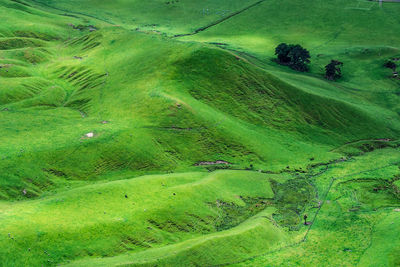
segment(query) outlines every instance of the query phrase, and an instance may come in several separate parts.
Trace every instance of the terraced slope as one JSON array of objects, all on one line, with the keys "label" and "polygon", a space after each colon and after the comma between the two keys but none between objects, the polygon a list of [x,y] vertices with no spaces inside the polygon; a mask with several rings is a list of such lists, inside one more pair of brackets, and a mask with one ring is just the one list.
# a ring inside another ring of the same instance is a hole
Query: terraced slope
[{"label": "terraced slope", "polygon": [[[399,56],[397,44],[395,6],[391,9],[370,9],[382,24],[383,32],[362,40],[362,34],[378,30],[357,22],[368,20],[363,10],[344,9],[343,21],[344,33],[331,42],[332,25],[315,25],[326,13],[316,12],[344,4],[339,0],[328,3],[316,0],[306,8],[298,2],[280,3],[289,9],[278,13],[278,2],[228,1],[172,1],[168,2],[106,1],[56,1],[22,1],[0,0],[0,15],[6,23],[0,23],[0,179],[0,262],[5,266],[35,266],[65,264],[76,266],[172,266],[238,264],[261,266],[274,264],[315,265],[325,263],[366,266],[368,261],[388,267],[398,263],[397,241],[387,234],[398,216],[399,198],[399,82],[380,66],[386,59]],[[274,45],[279,41],[301,42],[308,46],[314,56],[311,74],[296,74],[270,61]],[[320,68],[331,56],[345,61],[345,77],[336,84],[322,80]],[[298,21],[289,12],[293,6],[301,10],[302,23],[288,28],[280,24],[273,28],[261,25],[274,25],[271,20]],[[213,25],[200,33],[178,38],[173,35],[192,32]],[[313,224],[305,226],[301,222],[306,212]],[[304,37],[294,34],[301,29],[306,29]],[[355,27],[360,30],[354,37],[350,34]],[[381,245],[382,240],[390,240],[390,245]],[[192,19],[200,11],[201,20]],[[369,235],[361,235],[372,228]]]}]

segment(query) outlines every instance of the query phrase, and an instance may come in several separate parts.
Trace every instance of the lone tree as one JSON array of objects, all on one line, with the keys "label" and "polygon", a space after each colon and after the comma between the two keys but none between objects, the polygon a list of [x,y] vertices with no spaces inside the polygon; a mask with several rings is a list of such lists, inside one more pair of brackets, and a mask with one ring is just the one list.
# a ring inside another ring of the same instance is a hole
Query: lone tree
[{"label": "lone tree", "polygon": [[278,45],[275,50],[275,55],[277,55],[278,59],[278,63],[281,64],[287,64],[290,62],[290,58],[288,55],[291,49],[290,46],[285,43],[282,43]]},{"label": "lone tree", "polygon": [[331,60],[331,62],[327,65],[325,67],[325,78],[332,81],[338,79],[342,76],[341,68],[343,65],[343,63],[337,60]]},{"label": "lone tree", "polygon": [[396,70],[397,66],[393,61],[389,60],[386,62],[385,62],[383,66],[387,68],[392,69],[394,71]]},{"label": "lone tree", "polygon": [[279,64],[286,65],[297,71],[305,72],[309,70],[309,66],[306,64],[310,63],[310,52],[305,49],[299,45],[295,45],[291,44],[281,43],[276,47],[275,51],[275,55],[277,55],[277,61]]}]

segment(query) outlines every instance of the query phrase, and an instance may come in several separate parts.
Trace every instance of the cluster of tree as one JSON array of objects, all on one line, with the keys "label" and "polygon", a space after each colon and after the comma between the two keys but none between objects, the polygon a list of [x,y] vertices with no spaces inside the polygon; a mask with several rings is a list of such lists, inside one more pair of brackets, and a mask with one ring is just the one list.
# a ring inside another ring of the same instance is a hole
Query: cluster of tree
[{"label": "cluster of tree", "polygon": [[281,43],[276,47],[275,51],[275,55],[277,55],[277,61],[279,64],[286,65],[295,70],[298,71],[304,72],[309,70],[310,57],[310,53],[300,45],[295,45],[291,44]]},{"label": "cluster of tree", "polygon": [[[276,47],[275,51],[275,55],[277,55],[277,61],[279,64],[286,65],[297,71],[305,72],[309,71],[310,55],[309,51],[304,48],[300,45],[281,43]],[[342,75],[341,67],[343,66],[343,63],[337,60],[332,60],[329,64],[325,66],[325,78],[329,80],[334,80],[339,79]]]},{"label": "cluster of tree", "polygon": [[[309,51],[304,48],[300,45],[296,44],[296,45],[292,44],[280,43],[275,49],[275,55],[277,55],[277,61],[279,64],[286,65],[295,70],[303,72],[309,71],[310,55]],[[325,78],[328,80],[334,81],[342,77],[342,72],[343,62],[336,60],[331,60],[331,62],[325,66]],[[395,75],[397,76],[396,70],[398,66],[393,61],[389,60],[382,65],[387,68],[392,69]]]}]

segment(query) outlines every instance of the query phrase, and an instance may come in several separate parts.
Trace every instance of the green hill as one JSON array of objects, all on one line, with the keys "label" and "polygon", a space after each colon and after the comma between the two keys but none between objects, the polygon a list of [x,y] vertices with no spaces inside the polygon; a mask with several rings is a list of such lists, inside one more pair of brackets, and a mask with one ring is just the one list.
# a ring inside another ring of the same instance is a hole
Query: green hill
[{"label": "green hill", "polygon": [[[400,83],[382,63],[400,57],[399,4],[352,1],[201,1],[102,1],[0,0],[0,110],[0,225],[0,262],[5,266],[34,266],[66,264],[73,266],[208,266],[234,264],[253,266],[285,265],[314,266],[330,262],[334,265],[393,266],[399,263],[395,221],[400,215],[399,185]],[[273,62],[274,47],[281,42],[299,43],[311,51],[311,72],[299,73]],[[344,62],[343,77],[336,83],[323,78],[323,68],[333,58]],[[312,225],[304,225],[302,219],[306,212]]]}]

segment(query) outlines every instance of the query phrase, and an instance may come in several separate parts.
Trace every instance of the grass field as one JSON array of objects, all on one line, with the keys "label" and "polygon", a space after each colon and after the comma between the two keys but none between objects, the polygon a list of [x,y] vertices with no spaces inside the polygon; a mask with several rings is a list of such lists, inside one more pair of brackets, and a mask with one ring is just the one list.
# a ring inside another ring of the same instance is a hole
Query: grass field
[{"label": "grass field", "polygon": [[[330,1],[268,0],[264,1],[210,0],[139,1],[133,0],[104,1],[94,0],[0,0],[0,141],[0,266],[338,266],[398,266],[400,262],[400,149],[400,82],[383,64],[386,60],[400,58],[400,4],[335,0]],[[274,48],[281,42],[298,43],[311,51],[310,73],[299,73],[274,62]],[[344,61],[343,77],[334,83],[323,78],[323,67],[332,59]],[[304,225],[303,215],[308,214],[308,225]]]}]

